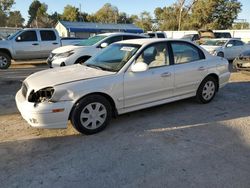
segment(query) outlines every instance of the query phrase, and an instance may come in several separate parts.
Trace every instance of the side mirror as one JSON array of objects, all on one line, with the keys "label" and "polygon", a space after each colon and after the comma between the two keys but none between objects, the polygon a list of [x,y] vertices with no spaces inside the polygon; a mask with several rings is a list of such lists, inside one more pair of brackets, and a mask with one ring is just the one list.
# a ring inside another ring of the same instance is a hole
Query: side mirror
[{"label": "side mirror", "polygon": [[106,48],[108,45],[108,43],[103,43],[99,46],[102,48]]},{"label": "side mirror", "polygon": [[134,64],[131,66],[131,71],[134,72],[143,72],[148,70],[148,65],[146,63],[142,62],[138,62]]},{"label": "side mirror", "polygon": [[229,48],[233,47],[233,44],[227,44],[227,46],[225,47]]},{"label": "side mirror", "polygon": [[16,39],[16,41],[21,41],[21,37],[19,35]]}]

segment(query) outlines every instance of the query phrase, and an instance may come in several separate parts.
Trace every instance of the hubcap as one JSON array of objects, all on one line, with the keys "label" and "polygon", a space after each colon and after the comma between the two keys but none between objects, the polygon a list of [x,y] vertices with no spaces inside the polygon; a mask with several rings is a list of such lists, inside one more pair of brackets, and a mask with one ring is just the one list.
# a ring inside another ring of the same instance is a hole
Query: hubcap
[{"label": "hubcap", "polygon": [[81,123],[85,128],[90,129],[95,129],[99,127],[105,122],[107,115],[107,111],[104,105],[100,103],[96,102],[95,103],[91,103],[86,106],[85,106],[80,115],[80,119]]},{"label": "hubcap", "polygon": [[208,101],[209,100],[212,98],[215,92],[215,85],[213,81],[208,81],[203,88],[202,95],[204,99]]},{"label": "hubcap", "polygon": [[8,62],[6,57],[2,56],[0,56],[0,67],[2,67],[6,66]]}]

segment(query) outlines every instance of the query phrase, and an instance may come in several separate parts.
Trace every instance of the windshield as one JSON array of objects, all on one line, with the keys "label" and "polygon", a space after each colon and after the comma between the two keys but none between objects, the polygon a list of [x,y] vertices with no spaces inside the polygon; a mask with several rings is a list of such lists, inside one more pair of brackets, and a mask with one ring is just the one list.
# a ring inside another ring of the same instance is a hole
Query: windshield
[{"label": "windshield", "polygon": [[94,36],[80,42],[81,43],[75,44],[78,46],[91,46],[97,43],[107,37],[106,35],[98,35]]},{"label": "windshield", "polygon": [[203,45],[216,46],[222,46],[228,41],[226,40],[205,40],[203,44]]},{"label": "windshield", "polygon": [[6,39],[11,40],[15,37],[20,33],[23,31],[21,30],[20,30],[16,32],[11,35]]},{"label": "windshield", "polygon": [[108,71],[117,72],[122,68],[137,51],[140,47],[140,45],[130,44],[112,44],[104,50],[102,51],[96,56],[90,59],[83,64],[90,67],[91,67]]}]

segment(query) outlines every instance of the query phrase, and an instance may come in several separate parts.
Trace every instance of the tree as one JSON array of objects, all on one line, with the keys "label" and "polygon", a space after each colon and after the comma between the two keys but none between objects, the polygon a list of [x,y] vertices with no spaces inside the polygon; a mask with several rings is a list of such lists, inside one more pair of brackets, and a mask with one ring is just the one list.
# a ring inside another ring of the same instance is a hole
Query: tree
[{"label": "tree", "polygon": [[38,0],[33,0],[33,1],[30,6],[28,11],[29,17],[29,21],[28,19],[27,26],[29,27],[34,20],[37,19],[37,14],[38,10],[42,5],[42,3]]},{"label": "tree", "polygon": [[106,3],[105,5],[94,14],[95,19],[97,22],[106,23],[116,23],[118,22],[118,18],[119,12],[117,7],[113,6],[109,3]]},{"label": "tree", "polygon": [[155,14],[156,20],[157,18],[158,26],[159,30],[178,30],[178,20],[177,22],[178,15],[178,11],[177,7],[172,5],[172,6],[161,8],[156,8],[154,12]]},{"label": "tree", "polygon": [[12,11],[14,12],[10,12],[9,15],[8,20],[7,18],[7,23],[8,27],[22,27],[24,22],[25,21],[20,12],[21,11]]},{"label": "tree", "polygon": [[237,17],[239,13],[241,10],[241,3],[236,0],[199,0],[194,6],[192,9],[192,13],[191,17],[192,27],[196,29],[204,28],[207,29],[226,29],[231,28],[234,21]]},{"label": "tree", "polygon": [[64,7],[64,10],[62,15],[62,19],[66,21],[78,21],[79,13],[78,7],[77,9],[76,7],[69,5],[68,5]]},{"label": "tree", "polygon": [[145,31],[151,31],[152,29],[152,18],[149,12],[145,11],[141,13],[139,17],[135,18],[137,17],[134,17],[134,24],[139,27],[143,29]]},{"label": "tree", "polygon": [[1,0],[0,3],[0,26],[2,27],[6,26],[7,22],[7,18],[9,14],[11,7],[14,5],[15,1],[13,0]]}]

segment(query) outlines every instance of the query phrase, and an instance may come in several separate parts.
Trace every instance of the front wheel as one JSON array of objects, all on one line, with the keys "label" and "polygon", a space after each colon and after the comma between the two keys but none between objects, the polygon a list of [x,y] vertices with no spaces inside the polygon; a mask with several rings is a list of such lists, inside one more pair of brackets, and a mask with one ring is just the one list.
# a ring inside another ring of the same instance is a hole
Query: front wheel
[{"label": "front wheel", "polygon": [[222,57],[224,57],[224,53],[222,52],[218,52],[217,56]]},{"label": "front wheel", "polygon": [[10,56],[5,53],[1,52],[0,53],[0,69],[7,69],[11,64],[11,60]]},{"label": "front wheel", "polygon": [[111,106],[109,102],[105,97],[98,95],[92,95],[86,97],[79,101],[75,107],[72,112],[71,118],[71,122],[75,129],[81,133],[89,135],[89,134],[93,134],[101,131],[106,127],[108,123],[111,118],[111,110],[112,110]]},{"label": "front wheel", "polygon": [[218,84],[216,80],[212,77],[208,77],[204,79],[200,85],[197,91],[196,97],[198,101],[198,102],[202,103],[206,104],[204,103],[209,103],[214,97],[216,93],[217,85]]}]

